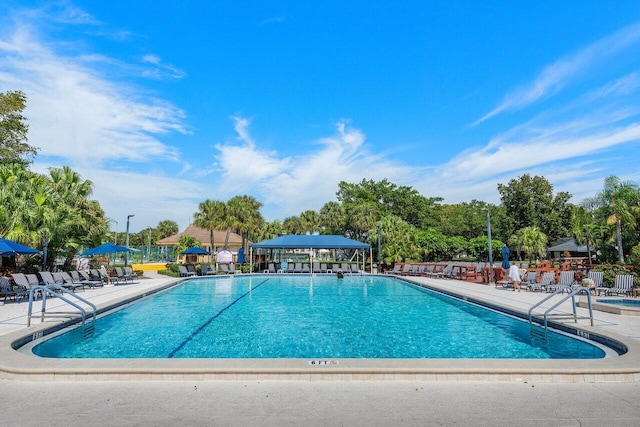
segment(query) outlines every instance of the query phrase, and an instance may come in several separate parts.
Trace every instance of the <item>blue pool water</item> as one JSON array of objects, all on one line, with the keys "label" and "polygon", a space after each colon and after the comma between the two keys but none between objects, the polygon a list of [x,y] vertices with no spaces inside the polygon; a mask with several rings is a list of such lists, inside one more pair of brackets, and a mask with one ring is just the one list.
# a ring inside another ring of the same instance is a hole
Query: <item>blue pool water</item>
[{"label": "blue pool water", "polygon": [[635,307],[640,308],[640,300],[620,299],[600,299],[596,301],[599,303],[616,305],[628,307]]},{"label": "blue pool water", "polygon": [[83,339],[78,328],[38,344],[32,350],[38,356],[62,358],[603,358],[605,351],[586,342],[552,332],[546,344],[531,339],[528,323],[391,278],[363,276],[349,276],[341,280],[332,275],[324,277],[276,275],[255,275],[230,278],[216,278],[192,280],[130,305],[97,320],[95,334]]}]

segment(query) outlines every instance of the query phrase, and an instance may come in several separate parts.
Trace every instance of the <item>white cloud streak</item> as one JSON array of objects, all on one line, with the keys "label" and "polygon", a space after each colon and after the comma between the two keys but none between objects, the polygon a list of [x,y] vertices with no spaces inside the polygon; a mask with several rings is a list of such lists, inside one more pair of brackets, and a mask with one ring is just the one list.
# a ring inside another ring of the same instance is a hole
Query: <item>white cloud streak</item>
[{"label": "white cloud streak", "polygon": [[640,40],[640,22],[626,27],[592,44],[565,58],[559,60],[555,63],[548,66],[530,83],[507,94],[501,104],[472,124],[475,126],[495,116],[504,112],[523,108],[539,100],[552,96],[564,88],[571,80],[623,50],[638,44]]}]

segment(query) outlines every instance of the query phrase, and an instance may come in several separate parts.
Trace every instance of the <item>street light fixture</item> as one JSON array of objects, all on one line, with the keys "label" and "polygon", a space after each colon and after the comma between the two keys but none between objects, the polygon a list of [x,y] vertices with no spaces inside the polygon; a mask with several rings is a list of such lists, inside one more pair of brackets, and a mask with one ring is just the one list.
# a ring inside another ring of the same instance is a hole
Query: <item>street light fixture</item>
[{"label": "street light fixture", "polygon": [[[134,217],[136,215],[131,214],[127,216],[126,230],[125,239],[125,245],[128,249],[129,247],[129,230],[130,218]],[[124,262],[125,268],[128,264],[128,252],[125,252]]]},{"label": "street light fixture", "polygon": [[487,224],[488,246],[489,268],[489,285],[493,284],[494,280],[493,271],[492,245],[491,224],[490,213],[488,207],[483,208],[483,210],[486,211],[487,219]]}]

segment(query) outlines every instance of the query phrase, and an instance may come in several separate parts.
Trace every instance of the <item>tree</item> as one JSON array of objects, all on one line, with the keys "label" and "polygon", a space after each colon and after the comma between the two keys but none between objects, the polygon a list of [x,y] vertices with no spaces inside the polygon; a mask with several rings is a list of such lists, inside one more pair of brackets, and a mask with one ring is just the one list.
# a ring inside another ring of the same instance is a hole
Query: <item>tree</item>
[{"label": "tree", "polygon": [[438,209],[441,198],[427,198],[419,194],[417,190],[407,186],[398,186],[385,179],[379,182],[363,179],[358,185],[340,181],[337,197],[347,211],[353,206],[365,204],[376,207],[377,216],[376,221],[383,216],[394,215],[420,229],[424,229],[428,227],[437,225],[440,217]]},{"label": "tree", "polygon": [[171,236],[178,233],[179,229],[178,225],[175,221],[169,220],[164,220],[159,222],[156,228],[156,231],[158,239],[162,239],[166,237]]},{"label": "tree", "polygon": [[[262,203],[258,201],[252,196],[244,195],[234,197],[227,202],[227,206],[229,221],[233,228],[242,238],[242,247],[246,249],[246,242],[249,234],[257,230],[264,220],[258,209],[262,208]],[[225,244],[225,248],[228,243],[230,229],[227,229],[227,234]]]},{"label": "tree", "polygon": [[187,249],[194,247],[200,247],[201,243],[194,237],[186,235],[181,236],[177,245],[176,246],[174,253],[176,256]]},{"label": "tree", "polygon": [[531,226],[537,227],[552,240],[568,236],[571,229],[571,214],[572,206],[568,201],[571,197],[570,193],[563,192],[553,195],[553,187],[548,180],[542,177],[525,174],[517,179],[511,179],[507,185],[498,184],[498,190],[508,218],[509,224],[508,236],[512,235],[516,230]]},{"label": "tree", "polygon": [[338,202],[332,201],[333,202],[328,202],[321,208],[319,213],[320,219],[320,224],[326,234],[344,234],[346,219],[346,214],[342,205]]},{"label": "tree", "polygon": [[[194,224],[199,227],[209,230],[211,250],[215,250],[214,231],[217,230],[225,229],[230,225],[227,221],[227,210],[226,205],[224,202],[217,200],[206,200],[199,204],[199,211],[194,214]],[[225,241],[225,249],[227,243]]]},{"label": "tree", "polygon": [[546,235],[540,231],[539,227],[526,227],[517,231],[511,243],[516,245],[518,249],[526,254],[529,260],[533,259],[534,254],[541,258],[546,251],[548,240]]},{"label": "tree", "polygon": [[37,148],[30,146],[27,142],[28,125],[25,124],[26,118],[21,114],[26,107],[26,96],[21,91],[10,91],[5,93],[0,93],[0,163],[19,163],[24,165],[30,163],[37,153]]},{"label": "tree", "polygon": [[607,224],[615,226],[615,237],[619,262],[624,264],[623,232],[623,228],[627,228],[635,231],[637,223],[635,216],[640,213],[640,191],[638,187],[634,182],[628,181],[621,181],[617,176],[609,176],[605,180],[603,189],[592,198],[587,199],[583,202],[583,206],[588,209],[599,210],[605,215]]}]

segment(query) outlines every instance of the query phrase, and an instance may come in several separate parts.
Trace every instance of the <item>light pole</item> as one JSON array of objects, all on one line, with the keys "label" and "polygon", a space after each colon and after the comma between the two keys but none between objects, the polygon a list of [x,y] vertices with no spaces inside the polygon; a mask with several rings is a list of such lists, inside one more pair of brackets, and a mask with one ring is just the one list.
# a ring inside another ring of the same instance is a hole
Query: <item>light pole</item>
[{"label": "light pole", "polygon": [[490,213],[488,207],[484,207],[486,208],[482,209],[486,211],[487,219],[487,233],[488,237],[489,265],[489,285],[493,284],[494,280],[493,271],[492,246],[491,225]]},{"label": "light pole", "polygon": [[[134,217],[136,215],[131,214],[127,216],[126,230],[125,239],[125,245],[128,249],[129,247],[129,230],[130,218]],[[128,252],[125,252],[124,262],[125,268],[128,264]]]},{"label": "light pole", "polygon": [[381,273],[382,272],[381,261],[382,260],[381,255],[381,229],[379,223],[377,226],[377,245],[378,249],[377,253],[378,263],[378,269]]}]

